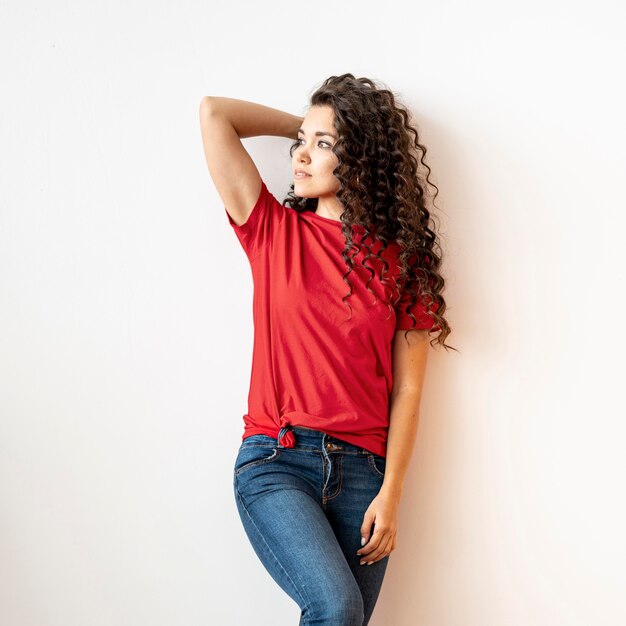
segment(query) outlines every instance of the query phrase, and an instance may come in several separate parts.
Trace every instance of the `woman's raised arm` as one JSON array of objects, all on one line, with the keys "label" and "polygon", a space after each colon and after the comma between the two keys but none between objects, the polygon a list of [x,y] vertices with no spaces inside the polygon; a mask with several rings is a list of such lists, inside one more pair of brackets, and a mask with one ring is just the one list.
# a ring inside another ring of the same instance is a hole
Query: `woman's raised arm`
[{"label": "woman's raised arm", "polygon": [[227,211],[235,223],[241,224],[245,223],[259,195],[261,188],[261,177],[254,162],[241,142],[242,138],[265,135],[286,137],[295,139],[299,128],[304,118],[263,105],[238,99],[213,96],[204,96],[200,103],[199,112],[204,152],[210,175]]}]

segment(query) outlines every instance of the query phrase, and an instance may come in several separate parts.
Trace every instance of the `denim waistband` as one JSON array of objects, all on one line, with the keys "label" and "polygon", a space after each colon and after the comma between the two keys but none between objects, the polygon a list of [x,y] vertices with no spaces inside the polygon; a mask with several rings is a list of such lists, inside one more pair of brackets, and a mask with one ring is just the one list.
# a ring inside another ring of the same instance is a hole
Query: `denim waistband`
[{"label": "denim waistband", "polygon": [[365,454],[369,452],[361,447],[329,434],[323,431],[299,426],[288,425],[280,429],[277,438],[280,446],[282,447],[285,434],[289,431],[291,432],[295,441],[292,441],[284,447],[301,447],[318,449],[324,447],[329,450],[342,450],[346,452],[361,453]]}]

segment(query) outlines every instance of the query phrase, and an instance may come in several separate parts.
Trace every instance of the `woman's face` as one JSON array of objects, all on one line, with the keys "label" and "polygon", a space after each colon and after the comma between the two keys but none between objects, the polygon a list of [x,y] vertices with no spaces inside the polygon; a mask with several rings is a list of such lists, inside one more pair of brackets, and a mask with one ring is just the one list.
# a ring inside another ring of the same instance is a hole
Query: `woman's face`
[{"label": "woman's face", "polygon": [[[338,163],[338,159],[332,150],[337,138],[333,123],[334,116],[333,109],[329,106],[311,106],[302,123],[298,136],[299,145],[295,149],[292,156],[292,171],[295,195],[307,198],[335,198],[339,187],[339,180],[332,174]],[[300,169],[307,173],[306,177],[298,177],[295,172]]]}]

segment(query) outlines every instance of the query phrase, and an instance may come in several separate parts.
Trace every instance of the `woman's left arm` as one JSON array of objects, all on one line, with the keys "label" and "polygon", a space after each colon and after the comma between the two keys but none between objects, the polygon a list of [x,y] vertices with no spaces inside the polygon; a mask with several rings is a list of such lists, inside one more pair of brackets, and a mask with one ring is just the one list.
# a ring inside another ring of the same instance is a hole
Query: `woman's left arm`
[{"label": "woman's left arm", "polygon": [[395,332],[393,348],[393,385],[390,400],[390,410],[385,469],[385,476],[381,490],[398,500],[402,494],[404,479],[413,450],[417,432],[422,391],[430,344],[428,330],[410,330],[405,340],[405,330],[399,330]]},{"label": "woman's left arm", "polygon": [[[412,453],[417,432],[421,395],[430,344],[428,330],[410,330],[405,338],[405,330],[399,330],[395,332],[393,348],[393,385],[390,400],[390,422],[387,441],[385,472],[382,486],[365,513],[361,529],[363,547],[356,551],[361,558],[361,564],[370,564],[388,556],[395,548],[398,510],[406,472]],[[370,534],[373,525],[374,531]]]}]

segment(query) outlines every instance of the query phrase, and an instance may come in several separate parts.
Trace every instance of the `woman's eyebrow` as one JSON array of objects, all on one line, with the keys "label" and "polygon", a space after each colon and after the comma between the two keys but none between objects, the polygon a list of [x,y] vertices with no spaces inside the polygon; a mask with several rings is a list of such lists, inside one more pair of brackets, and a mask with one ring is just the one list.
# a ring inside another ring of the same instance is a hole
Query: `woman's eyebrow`
[{"label": "woman's eyebrow", "polygon": [[[337,139],[336,135],[333,134],[325,131],[316,131],[314,136],[330,136],[334,138],[335,139]],[[302,128],[299,128],[297,132],[299,133],[306,134],[303,130]]]}]

